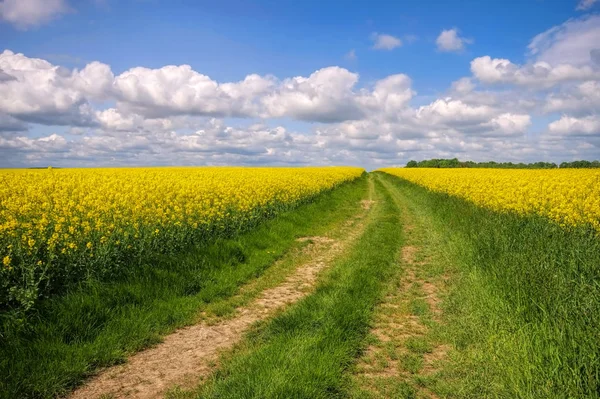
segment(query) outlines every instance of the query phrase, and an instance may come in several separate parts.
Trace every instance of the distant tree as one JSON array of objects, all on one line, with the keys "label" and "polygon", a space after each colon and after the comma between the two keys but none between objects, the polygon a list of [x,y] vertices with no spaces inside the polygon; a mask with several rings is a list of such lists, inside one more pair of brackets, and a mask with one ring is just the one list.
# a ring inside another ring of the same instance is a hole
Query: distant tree
[{"label": "distant tree", "polygon": [[[416,167],[421,168],[492,168],[515,169],[553,169],[559,167],[556,163],[539,161],[541,162],[527,163],[498,162],[492,161],[482,162],[466,161],[462,162],[456,158],[448,159],[437,159],[432,159],[418,161],[410,160],[405,167],[414,168]],[[575,161],[571,162],[565,162],[561,163],[559,168],[600,168],[600,161]]]},{"label": "distant tree", "polygon": [[596,160],[591,162],[590,161],[582,160],[578,160],[580,161],[567,162],[563,162],[560,164],[560,168],[600,168],[600,161]]}]

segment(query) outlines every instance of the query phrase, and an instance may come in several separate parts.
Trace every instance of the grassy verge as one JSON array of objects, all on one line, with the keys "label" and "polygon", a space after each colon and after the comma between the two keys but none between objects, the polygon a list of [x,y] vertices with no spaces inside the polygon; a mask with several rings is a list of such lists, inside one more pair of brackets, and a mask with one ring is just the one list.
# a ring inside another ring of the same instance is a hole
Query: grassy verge
[{"label": "grassy verge", "polygon": [[435,377],[422,382],[443,398],[596,398],[600,396],[600,350],[598,330],[600,323],[600,239],[587,229],[568,231],[540,217],[522,217],[489,211],[457,198],[433,192],[394,177],[386,176],[400,191],[403,202],[429,220],[428,225],[439,239],[434,242],[452,269],[449,295],[444,304],[444,324],[434,333],[452,347],[447,361]]},{"label": "grassy verge", "polygon": [[108,283],[90,283],[63,296],[42,303],[26,330],[0,337],[0,397],[53,397],[65,393],[99,368],[124,361],[127,355],[160,341],[160,337],[176,328],[196,321],[200,311],[220,300],[233,296],[242,284],[260,275],[289,249],[301,244],[294,240],[298,236],[323,234],[360,210],[359,200],[366,195],[367,185],[366,177],[319,196],[314,202],[282,214],[252,231],[231,239],[226,239],[174,256],[157,257],[153,262],[137,267],[121,281]]},{"label": "grassy verge", "polygon": [[213,398],[325,398],[341,393],[348,382],[344,372],[353,361],[362,348],[365,335],[368,331],[372,310],[382,293],[384,282],[399,270],[396,261],[396,256],[402,240],[399,230],[399,211],[388,193],[378,181],[376,185],[375,207],[372,211],[365,232],[354,247],[325,274],[313,294],[294,305],[284,313],[258,328],[241,348],[225,361],[223,366],[211,380],[196,393],[180,395]]}]

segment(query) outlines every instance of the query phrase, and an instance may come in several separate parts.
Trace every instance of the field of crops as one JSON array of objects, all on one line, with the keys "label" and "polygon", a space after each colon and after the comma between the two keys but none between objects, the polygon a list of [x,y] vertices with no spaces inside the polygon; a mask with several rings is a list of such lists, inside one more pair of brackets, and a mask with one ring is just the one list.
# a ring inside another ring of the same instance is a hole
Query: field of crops
[{"label": "field of crops", "polygon": [[206,168],[67,169],[21,170],[4,170],[0,171],[0,292],[0,309],[28,309],[41,297],[49,295],[70,283],[93,277],[102,277],[116,272],[143,254],[154,251],[171,253],[193,243],[199,243],[218,236],[227,236],[248,228],[263,220],[292,207],[342,183],[359,177],[365,170],[358,168],[342,167],[320,168]]},{"label": "field of crops", "polygon": [[[217,360],[205,350],[220,348],[213,331],[227,331],[229,345],[244,341],[245,351],[235,352],[191,397],[319,397],[324,392],[346,392],[348,397],[364,397],[363,392],[379,391],[374,397],[427,397],[429,390],[442,397],[596,398],[600,386],[596,329],[600,322],[600,271],[600,171],[588,169],[539,170],[388,168],[371,173],[352,167],[263,168],[222,167],[0,170],[0,376],[0,397],[118,397],[132,389],[146,389],[152,398],[156,387],[175,386],[179,378]],[[234,326],[245,325],[247,316],[260,321],[259,334],[246,336]],[[168,377],[153,375],[154,364],[167,364],[177,372]],[[157,340],[184,326],[192,326],[167,341],[175,347],[162,348]],[[391,341],[370,342],[373,328]],[[130,364],[129,371],[113,373],[111,365]],[[390,381],[371,380],[375,367]],[[144,359],[151,352],[152,362],[135,364],[136,352]],[[197,358],[207,364],[196,368]],[[156,351],[141,351],[157,344]]]},{"label": "field of crops", "polygon": [[540,170],[461,169],[437,169],[385,168],[381,171],[397,176],[435,191],[457,196],[496,211],[511,211],[524,215],[533,213],[545,216],[564,226],[590,226],[600,232],[600,171],[592,169]]}]

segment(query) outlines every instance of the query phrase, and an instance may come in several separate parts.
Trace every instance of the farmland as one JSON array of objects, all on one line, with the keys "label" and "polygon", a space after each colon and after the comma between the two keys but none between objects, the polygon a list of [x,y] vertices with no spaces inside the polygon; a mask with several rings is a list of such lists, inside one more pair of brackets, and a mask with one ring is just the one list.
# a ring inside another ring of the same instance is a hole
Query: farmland
[{"label": "farmland", "polygon": [[39,297],[48,295],[70,283],[80,281],[91,276],[102,278],[107,275],[117,274],[130,262],[148,252],[174,252],[189,244],[242,231],[267,218],[271,217],[345,181],[358,177],[363,171],[358,168],[267,169],[207,168],[143,169],[123,170],[100,169],[84,170],[68,170],[8,171],[0,172],[2,180],[0,218],[0,256],[3,260],[0,307],[28,310]]},{"label": "farmland", "polygon": [[1,268],[0,397],[160,397],[183,398],[367,397],[434,398],[508,397],[531,398],[596,397],[600,391],[600,356],[596,331],[600,321],[600,172],[589,170],[466,170],[389,168],[366,174],[362,168],[168,168],[0,170],[0,248]]},{"label": "farmland", "polygon": [[447,193],[470,201],[487,208],[497,211],[511,211],[521,215],[536,214],[550,218],[564,227],[588,225],[600,232],[600,172],[594,169],[580,170],[575,169],[557,170],[508,170],[470,169],[446,170],[426,169],[390,168],[383,171],[423,186],[435,191]]}]

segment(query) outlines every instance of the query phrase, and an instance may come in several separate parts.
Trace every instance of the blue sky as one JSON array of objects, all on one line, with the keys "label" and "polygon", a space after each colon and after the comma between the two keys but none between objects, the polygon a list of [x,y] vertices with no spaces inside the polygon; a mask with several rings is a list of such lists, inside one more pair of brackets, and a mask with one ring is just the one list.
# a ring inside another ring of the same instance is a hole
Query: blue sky
[{"label": "blue sky", "polygon": [[[462,76],[471,58],[482,54],[524,62],[526,45],[536,34],[580,14],[569,0],[552,1],[528,0],[508,6],[505,2],[479,1],[416,1],[412,2],[336,1],[197,1],[73,1],[73,11],[40,28],[21,31],[8,24],[0,25],[3,47],[35,57],[56,59],[55,63],[75,67],[94,60],[110,64],[116,73],[140,65],[156,68],[169,64],[187,64],[219,81],[240,80],[250,72],[280,76],[306,75],[324,66],[342,65],[370,79],[376,79],[398,72],[409,74],[421,90],[444,89],[447,83]],[[458,27],[464,35],[477,40],[459,56],[435,51],[435,39],[441,30]],[[373,51],[370,36],[374,32],[387,33],[401,38],[411,34],[417,36],[417,41],[394,52]],[[358,60],[349,61],[343,56],[354,48]]]},{"label": "blue sky", "polygon": [[[540,159],[558,161],[582,157],[600,158],[600,101],[595,93],[599,83],[600,55],[600,3],[592,0],[530,0],[509,2],[475,1],[285,1],[0,0],[0,53],[0,68],[8,77],[0,82],[0,154],[0,167],[33,166],[50,163],[66,166],[148,164],[272,164],[301,163],[314,164],[349,163],[375,167],[433,156],[457,156],[463,159],[527,160]],[[191,73],[178,69],[165,81],[156,80],[165,66],[189,65]],[[231,87],[227,84],[243,81],[248,75],[258,76],[260,88]],[[125,84],[124,76],[136,75],[139,83],[135,88]],[[87,66],[96,61],[105,66],[92,73]],[[241,147],[252,148],[251,155],[239,155]],[[206,76],[213,83],[199,83],[199,76]],[[310,80],[314,72],[328,70]],[[391,82],[389,76],[401,77]]]}]

